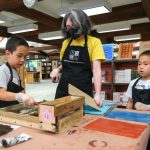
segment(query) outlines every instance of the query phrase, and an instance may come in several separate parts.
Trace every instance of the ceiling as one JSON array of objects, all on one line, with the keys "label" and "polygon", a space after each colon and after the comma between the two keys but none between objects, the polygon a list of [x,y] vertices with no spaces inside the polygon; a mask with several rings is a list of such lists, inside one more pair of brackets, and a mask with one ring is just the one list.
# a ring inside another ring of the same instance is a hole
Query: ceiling
[{"label": "ceiling", "polygon": [[[0,14],[6,17],[6,23],[0,24],[0,37],[8,37],[12,34],[7,33],[7,28],[10,27],[32,23],[36,23],[38,26],[38,30],[19,34],[17,34],[23,36],[29,41],[36,42],[44,44],[44,48],[40,49],[36,48],[36,50],[42,50],[52,49],[56,49],[56,48],[60,49],[63,39],[47,41],[42,40],[38,39],[38,34],[60,30],[62,19],[59,15],[59,10],[63,7],[71,7],[72,5],[81,1],[88,1],[86,0],[39,0],[34,7],[29,9],[24,5],[22,0],[0,0]],[[93,30],[92,35],[97,37],[101,39],[102,43],[110,43],[114,42],[114,36],[128,35],[135,34],[141,34],[142,39],[140,40],[145,41],[150,40],[150,0],[108,0],[112,7],[112,12],[110,13],[103,14],[92,16],[90,17],[94,25],[101,25],[117,23],[121,22],[124,24],[128,24],[132,25],[130,30],[105,33],[99,33],[95,30]],[[30,44],[35,48],[35,45]]]}]

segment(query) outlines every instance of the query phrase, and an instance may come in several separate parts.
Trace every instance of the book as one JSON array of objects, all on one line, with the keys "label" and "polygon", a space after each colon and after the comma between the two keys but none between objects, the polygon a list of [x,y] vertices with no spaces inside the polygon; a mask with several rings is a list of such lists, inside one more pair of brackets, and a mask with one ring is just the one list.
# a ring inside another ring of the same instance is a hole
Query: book
[{"label": "book", "polygon": [[113,59],[114,53],[114,44],[103,44],[104,54],[105,52],[106,61],[109,61]]},{"label": "book", "polygon": [[134,43],[123,43],[119,44],[118,58],[119,59],[131,59],[132,58],[133,44]]},{"label": "book", "polygon": [[126,92],[113,92],[113,102],[117,103],[117,106],[125,106],[126,107],[127,106],[127,102],[128,98],[126,96]]}]

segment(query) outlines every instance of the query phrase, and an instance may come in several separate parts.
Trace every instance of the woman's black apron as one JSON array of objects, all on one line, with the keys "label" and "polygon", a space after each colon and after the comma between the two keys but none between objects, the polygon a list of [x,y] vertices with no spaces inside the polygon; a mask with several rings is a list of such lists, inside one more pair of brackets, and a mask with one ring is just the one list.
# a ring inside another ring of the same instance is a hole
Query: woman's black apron
[{"label": "woman's black apron", "polygon": [[[12,83],[13,77],[13,73],[11,67],[7,61],[6,65],[9,69],[10,70],[10,74],[11,74],[9,82],[7,86],[7,91],[15,93],[18,93],[22,91],[23,89],[21,85],[21,79],[20,82],[20,86],[19,86],[13,82]],[[0,108],[5,107],[12,105],[18,104],[18,101],[1,101],[0,99]]]},{"label": "woman's black apron", "polygon": [[84,92],[93,97],[92,90],[92,76],[93,76],[91,68],[91,64],[90,60],[89,55],[87,44],[87,36],[85,36],[85,42],[84,46],[71,46],[72,38],[69,42],[62,59],[62,74],[60,79],[59,84],[56,91],[55,99],[58,98],[60,98],[69,95],[68,92],[68,85],[69,83],[73,85]]},{"label": "woman's black apron", "polygon": [[132,90],[132,97],[133,101],[133,105],[134,107],[136,102],[140,102],[148,105],[149,103],[150,105],[150,89],[136,89],[135,87],[138,82],[141,78],[141,77],[137,79],[133,85]]}]

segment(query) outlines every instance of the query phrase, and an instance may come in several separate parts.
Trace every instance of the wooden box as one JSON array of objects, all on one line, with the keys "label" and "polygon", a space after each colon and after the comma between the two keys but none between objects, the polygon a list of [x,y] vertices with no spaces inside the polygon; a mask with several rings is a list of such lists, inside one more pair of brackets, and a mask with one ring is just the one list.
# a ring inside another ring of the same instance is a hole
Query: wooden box
[{"label": "wooden box", "polygon": [[10,106],[4,108],[0,108],[0,121],[5,122],[21,125],[34,128],[48,131],[56,133],[61,132],[77,123],[83,119],[83,111],[84,97],[71,96],[67,96],[53,101],[47,101],[42,103],[37,106],[30,107],[26,107],[21,104]]}]

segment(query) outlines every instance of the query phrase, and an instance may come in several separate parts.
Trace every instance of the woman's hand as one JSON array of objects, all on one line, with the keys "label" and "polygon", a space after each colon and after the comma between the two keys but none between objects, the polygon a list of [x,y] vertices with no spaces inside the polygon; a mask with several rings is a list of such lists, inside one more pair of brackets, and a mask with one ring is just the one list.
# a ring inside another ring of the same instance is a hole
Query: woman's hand
[{"label": "woman's hand", "polygon": [[60,72],[59,68],[57,68],[53,69],[54,70],[50,73],[50,77],[51,77],[53,82],[56,83],[59,81],[59,70]]},{"label": "woman's hand", "polygon": [[101,94],[99,93],[95,93],[94,98],[95,101],[98,106],[102,106]]}]

